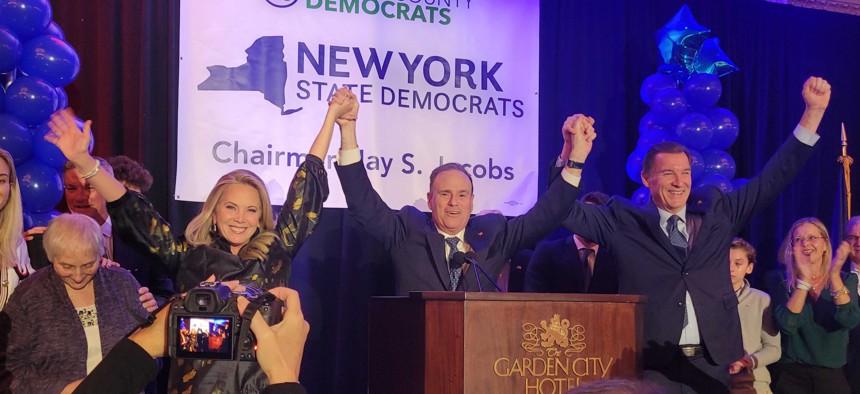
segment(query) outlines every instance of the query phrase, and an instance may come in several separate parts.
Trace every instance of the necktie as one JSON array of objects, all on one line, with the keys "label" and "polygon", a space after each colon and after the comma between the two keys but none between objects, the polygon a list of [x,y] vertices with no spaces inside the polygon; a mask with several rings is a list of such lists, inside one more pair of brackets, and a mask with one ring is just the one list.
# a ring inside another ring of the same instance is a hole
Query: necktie
[{"label": "necktie", "polygon": [[458,251],[457,246],[460,240],[458,237],[448,237],[444,239],[446,243],[449,247],[449,250],[447,258],[449,267],[449,271],[451,287],[451,291],[456,291],[457,286],[459,281],[462,266],[456,267],[452,266],[454,254]]},{"label": "necktie", "polygon": [[580,248],[579,251],[580,260],[583,265],[583,292],[588,292],[592,276],[592,272],[589,260],[590,256],[594,255],[594,250],[589,248]]},{"label": "necktie", "polygon": [[667,231],[668,237],[671,243],[682,257],[686,259],[687,254],[687,250],[688,244],[686,239],[677,227],[677,223],[680,218],[676,215],[672,215],[667,222]]},{"label": "necktie", "polygon": [[[677,223],[680,217],[676,215],[672,215],[667,222],[667,232],[670,242],[675,248],[682,258],[686,259],[687,253],[687,248],[688,244],[686,239],[677,227]],[[685,305],[684,311],[682,328],[688,326],[688,318],[687,309]]]}]

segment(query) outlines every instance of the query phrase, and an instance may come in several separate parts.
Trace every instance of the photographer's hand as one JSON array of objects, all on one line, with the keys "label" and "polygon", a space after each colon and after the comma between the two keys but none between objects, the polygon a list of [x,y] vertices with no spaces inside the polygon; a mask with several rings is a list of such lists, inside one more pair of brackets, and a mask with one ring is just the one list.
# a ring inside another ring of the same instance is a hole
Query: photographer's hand
[{"label": "photographer's hand", "polygon": [[[260,313],[256,313],[252,319],[251,328],[256,337],[258,346],[256,356],[258,362],[271,384],[291,382],[298,382],[298,378],[305,344],[309,330],[309,325],[304,319],[301,308],[299,296],[295,290],[281,287],[268,290],[284,302],[286,309],[281,322],[270,327]],[[241,313],[249,303],[244,297],[239,297],[238,305]]]},{"label": "photographer's hand", "polygon": [[169,302],[157,312],[155,321],[149,326],[141,328],[129,336],[129,339],[133,341],[145,351],[153,358],[162,357],[166,352],[167,324],[169,308],[170,302]]}]

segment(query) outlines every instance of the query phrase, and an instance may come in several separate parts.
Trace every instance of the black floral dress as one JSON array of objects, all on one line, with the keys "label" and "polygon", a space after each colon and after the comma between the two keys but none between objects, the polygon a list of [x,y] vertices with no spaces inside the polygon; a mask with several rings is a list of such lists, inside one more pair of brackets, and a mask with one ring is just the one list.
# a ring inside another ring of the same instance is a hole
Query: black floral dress
[{"label": "black floral dress", "polygon": [[[286,200],[278,217],[275,229],[278,236],[271,246],[265,260],[242,260],[230,252],[229,244],[215,232],[212,245],[193,247],[171,230],[170,226],[155,210],[151,203],[139,193],[128,192],[118,200],[108,204],[109,212],[116,233],[141,245],[160,257],[171,276],[175,278],[180,292],[185,292],[213,274],[221,281],[235,280],[264,289],[288,285],[292,261],[301,246],[310,235],[318,222],[322,206],[329,193],[327,175],[322,160],[309,154],[297,171],[291,183]],[[256,362],[222,361],[179,359],[171,363],[169,392],[174,393],[257,393],[269,384]]]}]

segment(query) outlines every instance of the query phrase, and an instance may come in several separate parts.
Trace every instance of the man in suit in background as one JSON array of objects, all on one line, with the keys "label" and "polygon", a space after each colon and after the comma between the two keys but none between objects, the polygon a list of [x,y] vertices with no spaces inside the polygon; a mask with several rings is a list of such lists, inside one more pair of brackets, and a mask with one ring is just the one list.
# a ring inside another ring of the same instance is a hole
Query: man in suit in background
[{"label": "man in suit in background", "polygon": [[438,290],[461,291],[495,290],[494,285],[482,275],[479,283],[471,272],[467,275],[452,260],[456,252],[475,251],[477,260],[491,278],[496,278],[511,255],[518,250],[537,241],[558,227],[578,195],[581,166],[589,154],[595,134],[592,119],[580,114],[567,118],[562,132],[575,143],[568,158],[580,167],[567,169],[530,211],[523,215],[509,220],[501,215],[493,214],[471,217],[473,206],[473,187],[470,174],[458,163],[449,163],[436,168],[430,176],[430,188],[427,197],[432,219],[428,221],[426,215],[413,206],[406,206],[394,213],[373,189],[361,157],[355,133],[355,121],[338,119],[341,130],[341,144],[336,169],[342,185],[350,213],[371,236],[383,244],[392,257],[397,294],[404,295],[412,291]]},{"label": "man in suit in background", "polygon": [[[610,251],[583,237],[574,234],[557,240],[543,242],[538,245],[526,269],[524,292],[553,293],[579,293],[614,294],[618,292],[618,274],[615,260]],[[600,192],[589,192],[579,200],[586,204],[605,205],[610,197]]]},{"label": "man in suit in background", "polygon": [[744,355],[737,307],[738,303],[727,272],[729,246],[734,236],[744,228],[753,215],[762,210],[790,183],[810,156],[819,137],[816,132],[830,99],[830,85],[822,78],[810,77],[803,85],[802,94],[806,107],[798,126],[756,177],[745,186],[727,194],[712,185],[698,190],[695,198],[690,199],[692,182],[689,152],[681,145],[672,142],[656,144],[646,155],[641,176],[643,184],[650,189],[651,201],[639,207],[627,199],[615,197],[605,206],[594,206],[577,202],[565,224],[566,228],[611,249],[618,261],[620,275],[619,292],[623,294],[639,294],[647,296],[644,317],[644,378],[658,383],[672,393],[728,393],[729,375],[727,366]]}]

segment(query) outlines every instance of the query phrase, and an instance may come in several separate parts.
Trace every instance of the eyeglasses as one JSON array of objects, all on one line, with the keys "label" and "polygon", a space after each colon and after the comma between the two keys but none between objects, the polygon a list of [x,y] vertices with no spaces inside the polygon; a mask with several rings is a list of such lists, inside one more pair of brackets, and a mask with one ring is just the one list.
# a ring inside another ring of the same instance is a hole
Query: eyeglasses
[{"label": "eyeglasses", "polygon": [[850,235],[846,237],[845,240],[850,243],[854,243],[860,240],[860,236],[852,235]]},{"label": "eyeglasses", "polygon": [[806,243],[811,243],[819,239],[823,239],[826,237],[819,235],[809,235],[804,237],[800,236],[792,238],[791,241],[792,245],[796,245],[801,243],[802,241],[806,241]]}]

